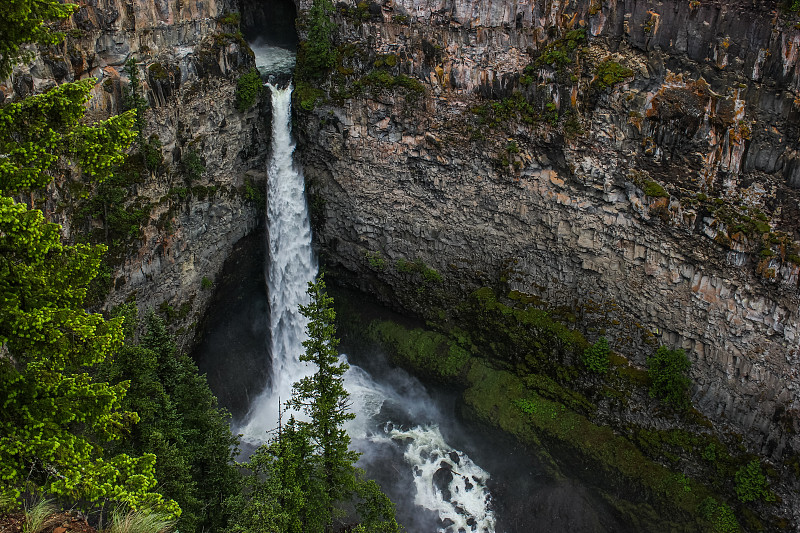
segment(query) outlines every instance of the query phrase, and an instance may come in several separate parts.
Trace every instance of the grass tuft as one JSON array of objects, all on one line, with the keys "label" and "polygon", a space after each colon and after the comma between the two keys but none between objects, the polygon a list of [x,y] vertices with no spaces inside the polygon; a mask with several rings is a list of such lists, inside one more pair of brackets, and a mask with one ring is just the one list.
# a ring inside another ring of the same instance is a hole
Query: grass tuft
[{"label": "grass tuft", "polygon": [[135,511],[131,510],[125,513],[118,511],[113,513],[112,520],[108,533],[164,533],[172,529],[176,521],[167,519],[164,515],[151,511]]},{"label": "grass tuft", "polygon": [[38,533],[44,530],[52,520],[56,510],[52,503],[52,500],[41,498],[29,507],[26,503],[24,513],[23,533]]}]

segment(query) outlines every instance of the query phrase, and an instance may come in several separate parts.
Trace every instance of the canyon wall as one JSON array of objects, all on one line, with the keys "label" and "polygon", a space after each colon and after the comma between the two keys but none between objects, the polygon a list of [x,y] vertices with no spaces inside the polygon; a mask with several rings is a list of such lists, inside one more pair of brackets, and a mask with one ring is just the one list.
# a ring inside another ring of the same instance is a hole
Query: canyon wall
[{"label": "canyon wall", "polygon": [[[126,92],[132,90],[126,62],[133,58],[148,106],[144,116],[143,143],[154,142],[164,161],[134,169],[138,177],[125,185],[127,195],[121,200],[126,211],[144,213],[134,224],[141,224],[141,231],[127,237],[129,243],[107,243],[118,252],[107,275],[111,290],[106,306],[112,306],[134,297],[140,309],[160,309],[185,341],[191,341],[195,324],[204,312],[211,295],[210,287],[237,240],[261,224],[263,194],[251,194],[263,188],[270,131],[268,102],[242,114],[235,109],[234,98],[238,76],[255,65],[252,53],[238,31],[238,20],[225,19],[225,15],[239,8],[229,0],[80,0],[80,9],[59,27],[67,34],[62,44],[42,50],[31,63],[18,66],[10,80],[0,86],[1,97],[11,99],[46,90],[60,83],[92,77],[97,80],[87,115],[90,120],[100,120],[125,109]],[[80,205],[81,198],[97,191],[70,184],[68,180],[56,179],[41,206],[51,219],[64,225],[66,239],[81,240],[104,230],[109,223],[100,212],[87,216],[63,206]],[[189,153],[198,157],[204,169],[188,178],[184,168]]]},{"label": "canyon wall", "polygon": [[[800,450],[800,358],[798,354],[798,221],[800,76],[798,15],[786,15],[773,3],[694,1],[626,1],[397,0],[374,4],[339,3],[336,8],[338,60],[311,112],[298,111],[300,148],[309,188],[318,245],[327,263],[354,273],[352,281],[400,307],[428,316],[484,284],[524,292],[551,307],[568,308],[591,337],[605,331],[614,348],[640,366],[658,344],[685,348],[691,360],[692,398],[695,406],[714,421],[745,435],[751,448],[776,461]],[[310,9],[311,1],[297,0],[299,10]]]}]

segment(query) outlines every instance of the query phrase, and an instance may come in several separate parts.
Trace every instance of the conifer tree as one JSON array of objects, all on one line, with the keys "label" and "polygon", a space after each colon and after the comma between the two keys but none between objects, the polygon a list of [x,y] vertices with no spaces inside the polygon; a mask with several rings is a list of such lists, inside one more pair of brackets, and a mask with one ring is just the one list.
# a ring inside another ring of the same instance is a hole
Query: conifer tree
[{"label": "conifer tree", "polygon": [[[354,531],[392,533],[401,531],[394,517],[394,507],[375,482],[364,478],[364,472],[354,466],[360,454],[349,449],[350,439],[343,424],[355,416],[349,409],[349,395],[344,387],[344,375],[348,367],[338,356],[333,301],[326,293],[324,280],[321,274],[315,283],[309,283],[310,303],[299,310],[309,321],[307,328],[308,338],[304,343],[305,352],[300,359],[317,367],[314,374],[295,383],[292,399],[286,405],[303,411],[310,420],[301,422],[291,418],[286,427],[279,426],[272,441],[260,447],[248,465],[255,473],[264,477],[264,482],[254,476],[249,479],[250,493],[239,504],[242,510],[235,531],[247,533],[269,531],[277,533],[320,533],[331,530],[335,519],[345,514],[339,507],[344,503],[353,504],[359,523]],[[265,522],[272,525],[264,529]]]}]

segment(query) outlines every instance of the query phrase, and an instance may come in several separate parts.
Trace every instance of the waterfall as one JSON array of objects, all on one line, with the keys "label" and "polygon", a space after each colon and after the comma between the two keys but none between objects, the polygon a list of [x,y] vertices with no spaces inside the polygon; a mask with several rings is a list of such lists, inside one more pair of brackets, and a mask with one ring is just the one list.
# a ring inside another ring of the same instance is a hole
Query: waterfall
[{"label": "waterfall", "polygon": [[[423,526],[425,531],[494,533],[495,519],[486,482],[490,476],[463,454],[446,443],[437,423],[446,417],[436,407],[424,387],[415,379],[400,371],[401,379],[378,382],[364,370],[353,364],[345,375],[345,388],[350,392],[356,419],[346,426],[355,446],[365,457],[376,458],[381,468],[405,468],[411,481],[394,492],[411,496],[415,506],[426,509],[439,519]],[[291,135],[291,86],[282,89],[267,83],[272,97],[272,151],[268,171],[267,225],[269,259],[265,274],[269,295],[271,380],[265,391],[253,401],[244,423],[238,429],[243,441],[255,446],[266,441],[268,432],[277,426],[279,406],[290,398],[293,384],[315,370],[300,361],[307,322],[298,307],[308,303],[307,286],[317,273],[317,265],[311,245],[311,231],[304,191],[304,177],[293,161],[294,145]],[[279,59],[274,58],[274,47],[264,46],[255,47],[257,65],[265,77],[276,75],[275,64],[285,69],[289,62],[279,53]],[[389,465],[387,457],[399,448],[405,464]],[[397,425],[384,413],[387,409],[409,423]]]},{"label": "waterfall", "polygon": [[271,157],[268,169],[267,217],[269,261],[265,274],[269,297],[271,344],[269,353],[272,362],[270,386],[253,403],[244,426],[239,429],[245,441],[258,444],[266,439],[266,433],[277,425],[279,404],[291,398],[292,385],[310,372],[306,364],[298,361],[303,349],[302,342],[305,338],[306,319],[299,313],[299,306],[308,304],[307,287],[317,274],[317,265],[311,245],[311,230],[304,190],[304,177],[293,161],[294,145],[291,135],[291,100],[292,86],[278,88],[268,84],[272,100],[272,130]]}]

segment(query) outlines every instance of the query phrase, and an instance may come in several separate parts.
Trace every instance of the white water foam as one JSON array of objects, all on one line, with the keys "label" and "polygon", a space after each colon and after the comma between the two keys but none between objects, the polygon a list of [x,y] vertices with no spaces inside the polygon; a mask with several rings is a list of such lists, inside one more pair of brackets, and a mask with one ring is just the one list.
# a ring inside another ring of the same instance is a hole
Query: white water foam
[{"label": "white water foam", "polygon": [[260,39],[249,44],[255,55],[256,65],[262,75],[277,74],[292,74],[296,63],[296,54],[290,50],[276,46],[270,45]]},{"label": "white water foam", "polygon": [[[375,445],[395,445],[404,448],[403,457],[412,470],[415,492],[414,501],[416,505],[437,513],[443,525],[436,530],[440,533],[470,532],[495,533],[495,518],[487,485],[489,475],[462,452],[451,447],[445,440],[435,420],[443,416],[432,406],[432,400],[419,382],[412,378],[399,383],[383,384],[375,382],[368,372],[353,365],[345,375],[345,387],[348,391],[357,417],[347,424],[348,433],[354,440],[363,439]],[[380,420],[381,410],[387,405],[393,411],[419,424],[407,429],[401,429],[390,420]],[[379,425],[383,427],[379,430],[372,429]]]}]

